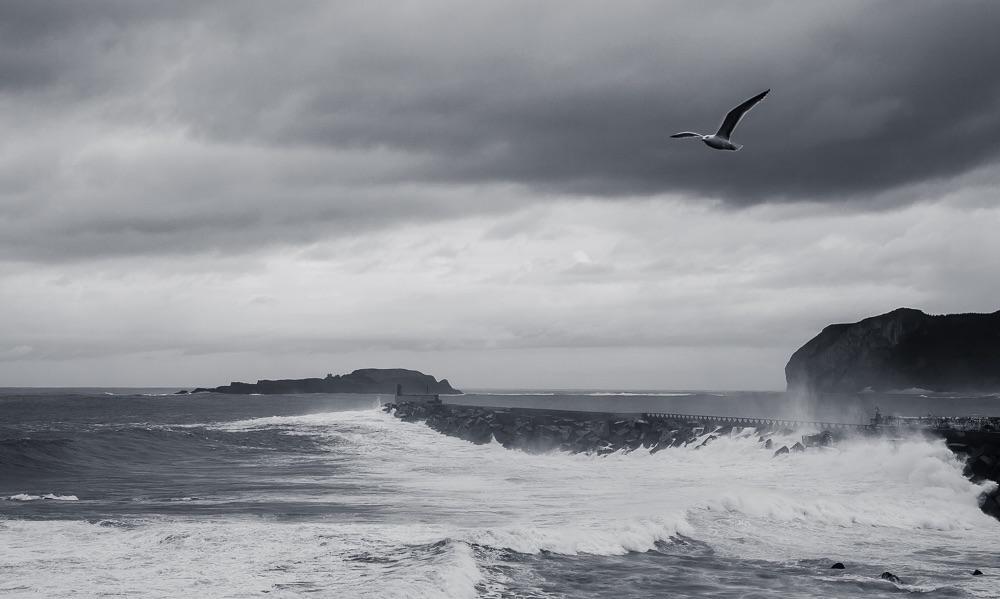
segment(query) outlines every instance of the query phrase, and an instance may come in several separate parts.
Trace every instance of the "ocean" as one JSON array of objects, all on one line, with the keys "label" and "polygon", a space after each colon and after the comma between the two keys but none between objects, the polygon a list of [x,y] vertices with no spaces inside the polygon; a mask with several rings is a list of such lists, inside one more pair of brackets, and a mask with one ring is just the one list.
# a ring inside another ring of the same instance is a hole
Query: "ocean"
[{"label": "ocean", "polygon": [[[976,497],[985,489],[962,476],[962,463],[939,441],[919,438],[847,440],[831,448],[773,458],[749,429],[704,446],[601,456],[559,453],[532,455],[493,444],[475,445],[390,416],[378,408],[392,396],[352,395],[272,396],[170,395],[167,390],[0,390],[0,597],[280,597],[399,598],[896,597],[902,593],[930,597],[1000,597],[1000,523],[979,511]],[[790,409],[783,394],[700,393],[532,392],[513,390],[448,398],[461,403],[623,411],[662,410],[783,416]],[[870,396],[841,413],[857,419],[876,404],[888,411],[997,414],[1000,402],[996,397]],[[884,570],[898,575],[899,584],[878,578]]]}]

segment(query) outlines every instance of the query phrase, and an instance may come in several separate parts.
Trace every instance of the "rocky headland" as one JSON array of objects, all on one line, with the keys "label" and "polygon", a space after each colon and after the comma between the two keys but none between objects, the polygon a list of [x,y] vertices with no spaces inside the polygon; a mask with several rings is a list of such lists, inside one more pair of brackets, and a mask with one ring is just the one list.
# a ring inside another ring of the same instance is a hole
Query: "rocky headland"
[{"label": "rocky headland", "polygon": [[854,393],[867,390],[884,391],[915,388],[946,392],[985,392],[1000,391],[1000,311],[989,314],[965,314],[929,315],[916,309],[900,308],[891,312],[849,324],[830,325],[794,353],[785,368],[788,390],[818,393]]},{"label": "rocky headland", "polygon": [[369,368],[356,370],[349,374],[337,375],[327,374],[325,378],[316,378],[273,380],[259,380],[255,383],[233,382],[228,385],[212,388],[195,388],[192,393],[210,392],[232,394],[289,394],[322,393],[383,394],[393,394],[399,389],[405,394],[460,394],[461,392],[451,386],[447,379],[436,380],[433,376],[414,370],[400,369],[383,369]]}]

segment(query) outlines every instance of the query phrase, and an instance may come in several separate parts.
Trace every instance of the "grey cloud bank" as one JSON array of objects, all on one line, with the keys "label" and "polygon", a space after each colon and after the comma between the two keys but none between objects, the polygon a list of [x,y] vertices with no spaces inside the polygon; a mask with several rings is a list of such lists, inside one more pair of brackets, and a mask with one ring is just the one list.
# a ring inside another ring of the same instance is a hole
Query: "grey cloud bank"
[{"label": "grey cloud bank", "polygon": [[[206,355],[243,378],[315,374],[248,370],[268,364],[323,366],[334,356],[352,367],[398,365],[424,368],[466,386],[490,382],[489,355],[520,363],[527,383],[560,383],[531,365],[549,360],[571,367],[558,351],[588,352],[576,375],[634,351],[644,356],[629,377],[656,386],[719,386],[712,365],[720,351],[739,363],[721,386],[780,386],[780,363],[761,375],[759,351],[779,362],[820,326],[903,305],[939,311],[996,309],[996,246],[1000,77],[993,63],[1000,54],[1000,5],[992,2],[684,3],[350,3],[99,2],[10,2],[0,6],[0,345],[0,382],[42,384],[57,364],[69,382],[130,372],[166,383],[216,384],[226,381],[184,379]],[[744,151],[726,156],[667,138],[681,128],[712,130],[731,105],[769,86],[774,90],[736,131]],[[389,359],[400,351],[415,364],[362,363]]]},{"label": "grey cloud bank", "polygon": [[[717,210],[680,201],[618,204],[596,201],[569,200],[499,218],[485,215],[364,235],[362,239],[334,239],[282,251],[264,248],[237,260],[139,257],[39,267],[7,266],[0,289],[6,354],[0,356],[0,377],[42,385],[53,371],[75,373],[81,363],[105,365],[122,384],[220,384],[215,378],[307,376],[336,367],[412,365],[484,386],[599,386],[641,382],[648,388],[781,388],[784,362],[793,350],[829,322],[854,320],[901,305],[919,306],[930,312],[984,310],[1000,296],[1000,264],[980,257],[999,254],[1000,208],[967,210],[958,202],[926,203],[899,210],[870,213],[795,215],[795,206],[762,206],[741,211],[739,219],[721,218]],[[512,236],[489,236],[488,231],[527,218],[536,225]],[[100,384],[101,369],[92,366],[68,380]],[[598,270],[576,269],[584,255]]]}]

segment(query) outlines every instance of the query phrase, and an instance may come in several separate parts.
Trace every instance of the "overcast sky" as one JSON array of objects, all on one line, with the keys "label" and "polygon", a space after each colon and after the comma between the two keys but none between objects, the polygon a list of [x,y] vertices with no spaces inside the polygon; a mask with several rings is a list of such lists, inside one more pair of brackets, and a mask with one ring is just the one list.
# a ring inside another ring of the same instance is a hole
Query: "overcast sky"
[{"label": "overcast sky", "polygon": [[[582,387],[668,389],[782,389],[786,358],[823,327],[907,306],[934,313],[1000,309],[1000,2],[436,2],[55,2],[2,0],[0,9],[0,385],[218,385],[234,380],[320,375],[363,367],[410,367],[448,378],[458,387]],[[734,136],[742,152],[714,152],[696,140],[669,140],[679,130],[714,131],[727,109],[768,87],[774,91],[746,117]]]}]

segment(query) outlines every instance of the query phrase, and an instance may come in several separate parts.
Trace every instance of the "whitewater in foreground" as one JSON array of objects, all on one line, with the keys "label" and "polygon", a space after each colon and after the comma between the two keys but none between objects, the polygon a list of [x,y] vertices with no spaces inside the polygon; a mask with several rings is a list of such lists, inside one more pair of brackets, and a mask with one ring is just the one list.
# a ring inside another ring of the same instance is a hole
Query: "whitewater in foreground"
[{"label": "whitewater in foreground", "polygon": [[[1000,524],[978,510],[976,497],[984,489],[963,477],[961,464],[941,441],[857,439],[832,448],[776,458],[759,449],[751,431],[722,438],[698,450],[684,448],[603,456],[521,453],[493,444],[477,446],[383,414],[371,397],[183,397],[81,396],[0,397],[0,595],[15,597],[59,596],[350,597],[889,597],[904,591],[936,597],[996,597],[1000,572]],[[902,578],[899,584],[878,578],[887,569]],[[846,570],[828,569],[839,560]]]}]

